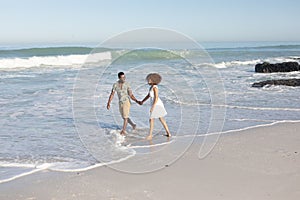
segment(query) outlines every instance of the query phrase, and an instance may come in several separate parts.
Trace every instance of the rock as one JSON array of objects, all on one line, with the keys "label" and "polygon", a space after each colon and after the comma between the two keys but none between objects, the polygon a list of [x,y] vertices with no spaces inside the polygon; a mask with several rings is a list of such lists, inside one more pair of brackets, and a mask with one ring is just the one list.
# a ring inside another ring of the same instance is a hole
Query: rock
[{"label": "rock", "polygon": [[296,60],[300,60],[300,57],[291,57],[291,59]]},{"label": "rock", "polygon": [[278,85],[295,86],[300,86],[300,79],[279,79],[277,80],[270,80],[258,82],[252,84],[252,87],[262,87],[266,85]]},{"label": "rock", "polygon": [[300,70],[300,66],[299,66],[298,62],[285,62],[281,63],[271,64],[267,62],[263,62],[263,63],[255,65],[255,72],[264,73],[281,72],[285,72],[298,71]]}]

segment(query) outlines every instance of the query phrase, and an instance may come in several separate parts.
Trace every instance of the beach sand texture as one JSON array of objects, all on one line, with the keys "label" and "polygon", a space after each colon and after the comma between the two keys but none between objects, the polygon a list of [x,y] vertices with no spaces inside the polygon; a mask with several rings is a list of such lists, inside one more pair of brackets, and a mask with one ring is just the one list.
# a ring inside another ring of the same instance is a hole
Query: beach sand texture
[{"label": "beach sand texture", "polygon": [[258,127],[246,130],[223,134],[212,152],[202,160],[198,158],[199,145],[196,140],[188,151],[176,162],[156,172],[137,175],[119,172],[107,166],[97,168],[83,172],[74,172],[70,173],[42,171],[10,182],[0,184],[0,199],[10,200],[15,199],[109,199],[153,199],[157,200],[164,199],[176,199],[241,200],[269,200],[282,200],[286,199],[293,200],[300,200],[300,139],[299,135],[300,123],[279,123],[271,126]]}]

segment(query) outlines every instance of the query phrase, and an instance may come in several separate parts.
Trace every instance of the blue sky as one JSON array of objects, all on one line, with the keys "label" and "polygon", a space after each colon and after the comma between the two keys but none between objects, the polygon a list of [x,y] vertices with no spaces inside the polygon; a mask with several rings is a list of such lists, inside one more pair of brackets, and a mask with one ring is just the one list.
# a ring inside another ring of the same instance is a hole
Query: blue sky
[{"label": "blue sky", "polygon": [[300,18],[300,1],[296,0],[278,0],[274,1],[268,0],[253,1],[249,0],[184,0],[186,1],[156,0],[147,1],[139,0],[108,0],[104,1],[100,0],[28,0],[21,1],[13,0],[0,0],[0,17],[1,21],[0,44],[37,43],[97,43],[121,32],[143,27],[158,27],[176,30],[189,36],[198,41],[300,41],[300,24],[298,21]]}]

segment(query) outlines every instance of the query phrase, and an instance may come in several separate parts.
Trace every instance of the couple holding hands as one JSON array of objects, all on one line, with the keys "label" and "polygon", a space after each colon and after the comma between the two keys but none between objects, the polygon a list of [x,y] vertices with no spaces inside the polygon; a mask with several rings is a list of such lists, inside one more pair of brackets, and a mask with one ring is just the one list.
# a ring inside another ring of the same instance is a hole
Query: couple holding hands
[{"label": "couple holding hands", "polygon": [[151,73],[147,75],[146,80],[150,86],[149,92],[146,96],[142,101],[138,101],[134,96],[131,89],[129,83],[125,81],[126,78],[124,72],[119,72],[118,75],[119,80],[114,84],[108,100],[107,107],[108,111],[110,108],[110,104],[114,96],[115,92],[117,92],[119,100],[119,110],[122,117],[124,121],[123,123],[123,127],[120,134],[125,136],[125,132],[128,122],[134,130],[136,128],[136,124],[129,118],[130,108],[131,103],[130,102],[130,98],[137,103],[141,105],[150,98],[151,103],[150,112],[150,117],[149,121],[150,123],[150,127],[149,134],[146,139],[150,140],[152,139],[152,135],[154,124],[154,119],[158,117],[166,132],[166,137],[170,137],[171,135],[169,131],[168,126],[164,118],[167,113],[161,100],[158,95],[158,89],[157,85],[161,82],[161,76],[156,73]]}]

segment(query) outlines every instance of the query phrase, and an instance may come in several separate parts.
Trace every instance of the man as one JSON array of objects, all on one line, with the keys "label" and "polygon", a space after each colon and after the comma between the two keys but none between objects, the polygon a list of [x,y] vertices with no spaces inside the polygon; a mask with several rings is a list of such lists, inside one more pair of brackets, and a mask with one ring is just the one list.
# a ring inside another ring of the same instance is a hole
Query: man
[{"label": "man", "polygon": [[110,104],[114,96],[115,92],[117,92],[119,100],[119,110],[122,117],[124,121],[123,123],[123,127],[120,133],[121,135],[125,135],[126,127],[128,122],[132,127],[134,129],[136,128],[136,124],[132,122],[132,121],[129,117],[131,102],[130,103],[130,98],[137,103],[140,103],[134,96],[132,93],[131,87],[130,87],[129,83],[125,82],[125,76],[124,72],[119,72],[118,75],[119,80],[114,84],[107,104],[107,108],[109,111],[110,107]]}]

